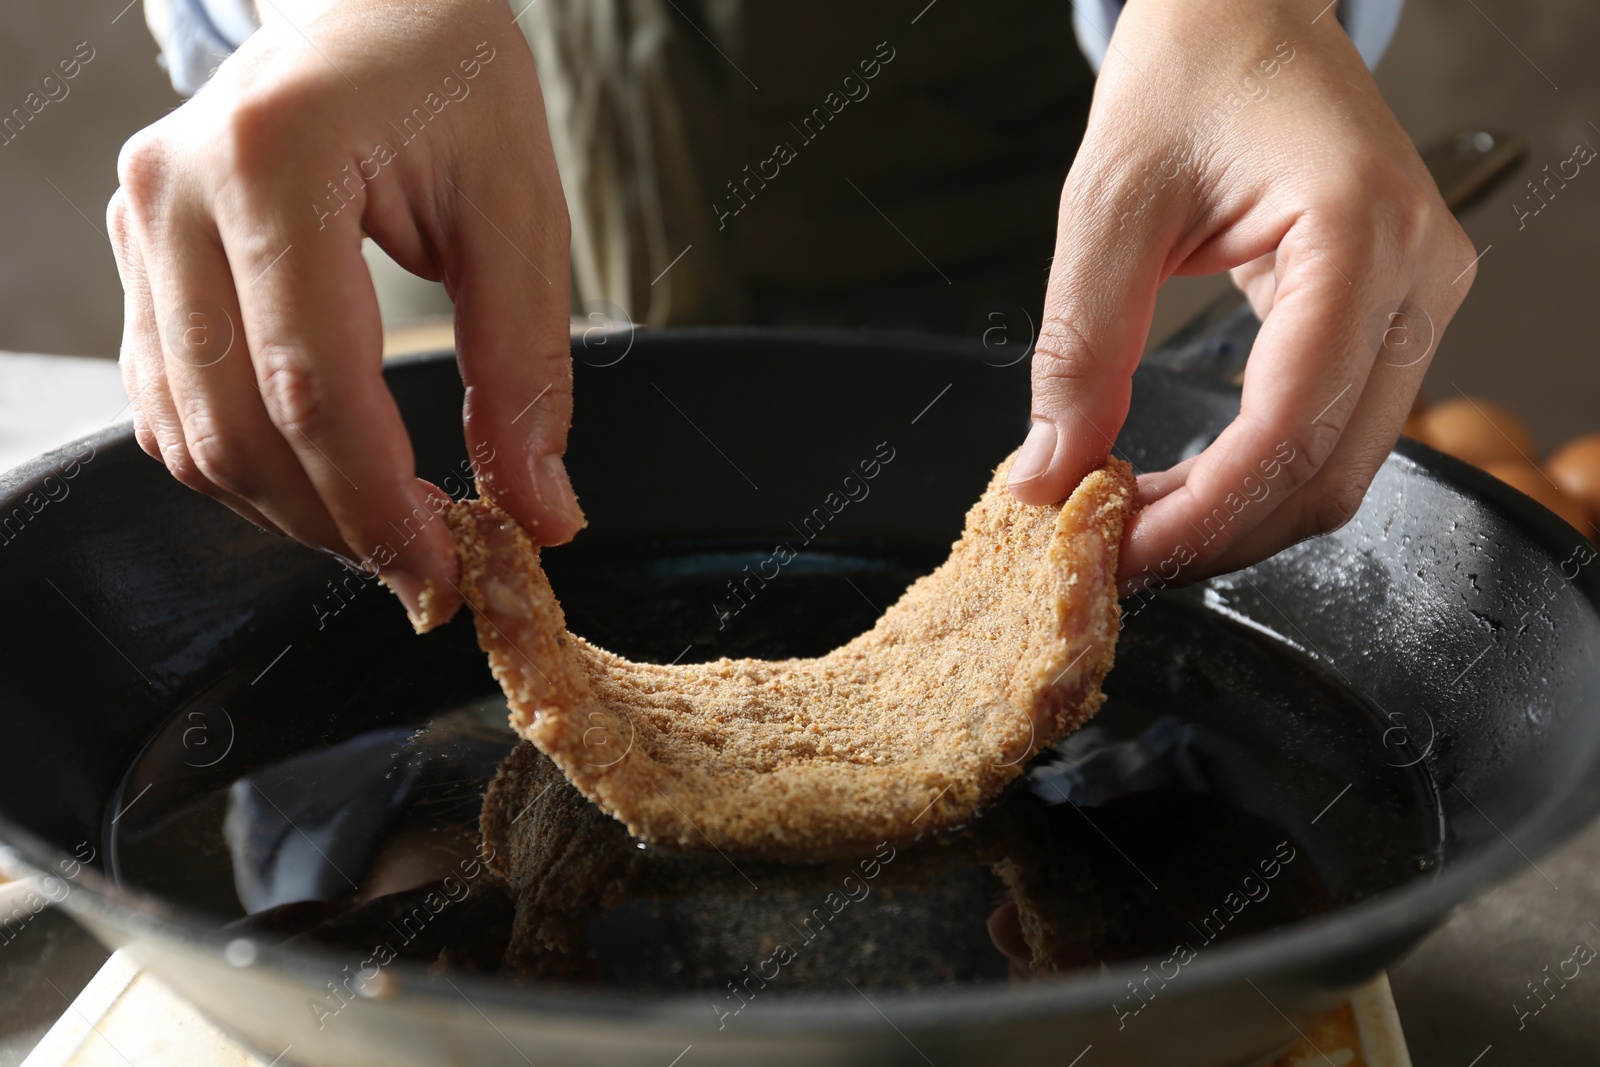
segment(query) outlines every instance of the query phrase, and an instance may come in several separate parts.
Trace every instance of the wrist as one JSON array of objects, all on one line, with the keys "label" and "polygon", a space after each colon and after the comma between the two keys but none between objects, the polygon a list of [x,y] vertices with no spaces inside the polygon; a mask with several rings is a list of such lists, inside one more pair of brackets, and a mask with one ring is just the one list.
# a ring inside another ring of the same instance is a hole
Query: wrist
[{"label": "wrist", "polygon": [[1310,42],[1314,33],[1326,34],[1352,44],[1370,70],[1385,52],[1397,28],[1404,0],[1121,0],[1099,0],[1109,11],[1104,33],[1127,22],[1158,20],[1164,24],[1166,33],[1203,34],[1209,37],[1240,35],[1249,40],[1260,29]]},{"label": "wrist", "polygon": [[334,6],[333,0],[256,0],[255,6],[260,24],[264,28],[291,27],[302,28]]},{"label": "wrist", "polygon": [[487,3],[483,0],[430,0],[425,4],[404,4],[391,0],[254,0],[254,5],[261,16],[260,25],[264,28],[282,28],[294,32],[306,32],[313,22],[326,16],[332,21],[372,26],[374,35],[379,37],[385,27],[417,26],[458,22],[465,18],[497,19],[502,10],[508,23],[512,12],[509,0]]}]

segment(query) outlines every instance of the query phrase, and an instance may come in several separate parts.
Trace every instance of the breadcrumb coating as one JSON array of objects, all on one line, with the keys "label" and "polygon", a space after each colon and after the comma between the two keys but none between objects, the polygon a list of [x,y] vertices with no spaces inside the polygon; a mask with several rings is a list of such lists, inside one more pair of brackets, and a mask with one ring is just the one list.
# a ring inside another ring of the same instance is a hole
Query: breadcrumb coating
[{"label": "breadcrumb coating", "polygon": [[781,660],[723,659],[696,665],[633,663],[569,633],[532,541],[508,515],[484,499],[455,503],[445,512],[457,545],[461,591],[474,613],[479,641],[509,701],[512,727],[550,757],[583,794],[645,842],[670,847],[793,858],[850,853],[883,841],[907,841],[963,824],[1019,774],[1030,757],[1088,720],[1102,703],[1101,683],[1112,665],[1119,620],[1115,577],[1119,543],[1135,498],[1130,466],[1116,458],[1090,473],[1060,507],[1021,505],[1010,494],[1005,478],[1013,456],[1001,464],[943,565],[913,584],[870,630],[821,658]]}]

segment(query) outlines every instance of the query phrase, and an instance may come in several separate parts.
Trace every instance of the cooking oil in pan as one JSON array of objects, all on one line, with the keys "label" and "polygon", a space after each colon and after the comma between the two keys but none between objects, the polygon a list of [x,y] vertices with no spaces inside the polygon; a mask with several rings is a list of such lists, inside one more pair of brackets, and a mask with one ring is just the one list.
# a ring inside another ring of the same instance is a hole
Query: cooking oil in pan
[{"label": "cooking oil in pan", "polygon": [[[413,637],[386,592],[363,588],[293,641],[219,679],[179,710],[132,764],[107,819],[113,875],[255,937],[360,953],[364,962],[401,958],[508,975],[522,981],[646,991],[701,990],[727,1019],[760,996],[827,989],[906,989],[1033,981],[1141,957],[1176,972],[1217,943],[1263,933],[1351,903],[1435,869],[1439,820],[1421,764],[1392,748],[1392,724],[1292,652],[1184,600],[1156,601],[1128,620],[1103,709],[1090,724],[1039,757],[997,803],[966,828],[909,846],[888,841],[860,856],[800,865],[645,849],[592,807],[533,796],[500,851],[518,851],[516,886],[493,876],[477,827],[485,789],[516,742],[465,616],[437,635]],[[623,655],[662,662],[820,654],[866,628],[915,576],[938,562],[864,547],[802,553],[754,595],[729,600],[729,583],[767,555],[748,546],[699,544],[635,550],[555,550],[546,560],[573,630]],[[565,852],[526,845],[560,836],[580,844]]]}]

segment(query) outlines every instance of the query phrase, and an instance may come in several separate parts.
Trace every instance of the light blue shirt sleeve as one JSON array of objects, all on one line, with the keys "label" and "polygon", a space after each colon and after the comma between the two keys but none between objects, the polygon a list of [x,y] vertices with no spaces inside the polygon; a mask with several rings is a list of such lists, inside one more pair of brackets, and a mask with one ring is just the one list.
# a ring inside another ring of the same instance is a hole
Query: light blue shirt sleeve
[{"label": "light blue shirt sleeve", "polygon": [[[1389,44],[1398,23],[1403,0],[1338,0],[1338,18],[1370,69],[1374,68]],[[1123,0],[1077,0],[1074,4],[1074,26],[1080,47],[1096,72],[1101,68],[1108,48],[1110,36],[1123,6]]]},{"label": "light blue shirt sleeve", "polygon": [[161,62],[166,67],[175,90],[184,95],[191,95],[208,81],[218,65],[242,44],[260,24],[250,0],[170,0],[169,25],[166,37],[162,42]]},{"label": "light blue shirt sleeve", "polygon": [[[217,65],[241,44],[258,25],[250,0],[171,0],[171,32],[163,44],[162,63],[168,68],[175,90],[189,96],[208,80]],[[1338,0],[1338,18],[1370,69],[1375,67],[1395,32],[1403,0]],[[1124,0],[1075,0],[1074,27],[1080,47],[1096,71],[1102,66],[1112,32]]]}]

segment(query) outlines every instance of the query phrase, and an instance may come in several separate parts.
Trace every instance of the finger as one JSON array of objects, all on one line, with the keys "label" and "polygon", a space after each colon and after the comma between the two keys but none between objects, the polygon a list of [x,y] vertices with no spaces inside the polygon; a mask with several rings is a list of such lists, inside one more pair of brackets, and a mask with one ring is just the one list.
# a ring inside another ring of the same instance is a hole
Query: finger
[{"label": "finger", "polygon": [[140,390],[140,383],[134,362],[124,355],[119,360],[119,372],[126,393],[130,398],[131,418],[136,442],[145,453],[155,459],[160,460],[160,448],[149,421],[145,416],[142,410],[132,399],[137,396]]},{"label": "finger", "polygon": [[[179,483],[216,500],[246,520],[270,533],[285,536],[285,531],[249,502],[213,482],[191,448],[182,416],[171,390],[171,383],[159,366],[152,371],[146,369],[147,379],[137,383],[142,400],[141,415],[135,422],[136,438],[142,421],[155,445],[154,451],[141,443],[145,451],[161,459]],[[147,369],[155,361],[146,362]],[[154,345],[161,344],[158,336]]]},{"label": "finger", "polygon": [[[209,479],[189,448],[183,424],[170,388],[170,383],[157,362],[161,340],[158,335],[152,340],[142,340],[136,343],[138,349],[147,351],[152,348],[157,350],[154,358],[125,356],[120,362],[124,369],[124,381],[135,401],[135,436],[144,451],[162,461],[176,480],[187,487],[214,499],[253,524],[271,533],[283,535],[284,531],[247,501],[221,488]],[[140,329],[146,338],[155,331]]]},{"label": "finger", "polygon": [[1264,319],[1273,305],[1276,283],[1275,267],[1276,259],[1275,253],[1271,252],[1232,269],[1229,273],[1234,285],[1245,295],[1258,319]]},{"label": "finger", "polygon": [[1138,475],[1134,505],[1138,508],[1142,508],[1164,497],[1181,486],[1196,462],[1200,458],[1198,454],[1186,458],[1164,471],[1149,472]]},{"label": "finger", "polygon": [[118,364],[119,372],[125,392],[129,399],[129,406],[136,442],[145,453],[159,461],[161,457],[160,447],[152,426],[142,407],[142,392],[144,387],[136,359],[131,353],[131,343],[128,335],[131,329],[129,322],[133,313],[125,299],[124,337],[121,346]]},{"label": "finger", "polygon": [[460,368],[466,387],[464,425],[480,492],[508,511],[538,544],[567,542],[585,523],[562,461],[572,414],[572,375],[568,291],[568,238],[566,209],[553,175],[529,190],[488,182],[449,187],[455,230],[452,251]]},{"label": "finger", "polygon": [[109,202],[107,212],[108,230],[125,295],[123,339],[118,364],[133,413],[135,438],[145,452],[163,461],[179,482],[219,500],[245,519],[274,534],[283,532],[247,502],[235,497],[213,484],[195,463],[187,447],[183,428],[164,370],[163,340],[154,308],[148,268],[141,250],[142,232],[126,191],[120,187]]},{"label": "finger", "polygon": [[163,342],[153,308],[148,272],[140,248],[138,228],[125,194],[119,189],[108,206],[108,229],[125,294],[124,330],[118,367],[132,408],[136,441],[147,454],[162,461],[181,484],[223,502],[246,519],[273,532],[281,532],[247,503],[234,499],[209,480],[192,458],[164,369]]},{"label": "finger", "polygon": [[1248,565],[1301,540],[1332,532],[1346,523],[1360,507],[1371,482],[1396,442],[1435,352],[1444,327],[1466,294],[1465,285],[1439,285],[1443,272],[1456,268],[1447,262],[1430,274],[1432,285],[1396,304],[1398,310],[1379,320],[1392,324],[1380,334],[1376,359],[1361,398],[1337,447],[1319,472],[1256,527],[1233,543],[1227,550],[1193,575],[1196,579]]},{"label": "finger", "polygon": [[161,460],[161,448],[151,420],[146,413],[143,393],[151,378],[150,371],[142,366],[151,362],[149,337],[153,335],[153,316],[151,312],[147,283],[140,256],[128,223],[126,197],[120,187],[110,200],[107,210],[107,226],[124,295],[124,320],[118,360],[119,370],[132,414],[136,441],[144,452],[157,460]]},{"label": "finger", "polygon": [[1043,320],[1032,358],[1033,425],[1007,477],[1014,496],[1025,504],[1050,504],[1062,501],[1089,471],[1104,461],[1128,413],[1132,375],[1143,349],[1172,238],[1167,214],[1156,210],[1123,226],[1114,213],[1114,200],[1081,192],[1091,181],[1070,179],[1063,196],[1056,248],[1048,286]]},{"label": "finger", "polygon": [[1183,575],[1186,582],[1245,567],[1300,541],[1336,530],[1351,518],[1362,503],[1368,486],[1397,439],[1421,375],[1407,388],[1386,380],[1396,375],[1376,371],[1335,450],[1315,476],[1289,496],[1260,523],[1230,543],[1224,551]]},{"label": "finger", "polygon": [[1368,277],[1358,266],[1372,261],[1363,249],[1347,246],[1337,251],[1347,266],[1341,270],[1303,226],[1292,228],[1278,249],[1280,274],[1273,306],[1263,322],[1247,364],[1239,415],[1192,465],[1182,483],[1137,515],[1125,545],[1121,576],[1129,579],[1144,570],[1169,571],[1176,556],[1185,572],[1198,574],[1317,474],[1335,450],[1363,393],[1374,357],[1361,309],[1374,306],[1369,293],[1374,285],[1397,286],[1391,278],[1357,284],[1351,276]]},{"label": "finger", "polygon": [[153,310],[149,278],[141,248],[145,235],[144,218],[159,209],[164,177],[153,156],[137,138],[125,145],[118,159],[119,187],[107,205],[108,230],[125,295],[124,335],[120,358],[135,414],[135,433],[143,450],[161,460],[180,483],[210,496],[219,492],[194,466],[185,447],[181,425],[165,377],[161,335]]},{"label": "finger", "polygon": [[375,293],[360,248],[358,213],[346,212],[319,232],[309,211],[303,219],[286,207],[280,216],[269,205],[293,201],[252,185],[236,192],[219,216],[219,233],[228,259],[241,279],[240,314],[258,386],[269,417],[298,460],[352,553],[365,566],[380,569],[416,624],[427,616],[426,604],[444,599],[453,605],[454,552],[449,533],[417,480],[409,437],[381,374],[381,329]]},{"label": "finger", "polygon": [[166,240],[184,254],[159,258],[148,271],[156,322],[163,323],[164,373],[191,462],[229,505],[247,516],[257,516],[267,527],[348,558],[351,552],[296,456],[268,416],[245,343],[233,276],[210,217],[168,218]]}]

